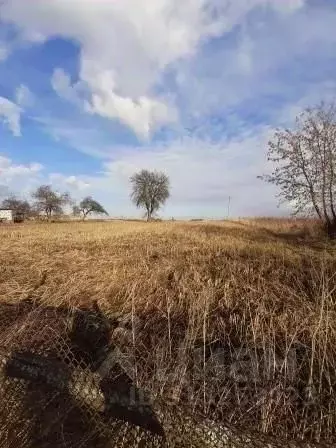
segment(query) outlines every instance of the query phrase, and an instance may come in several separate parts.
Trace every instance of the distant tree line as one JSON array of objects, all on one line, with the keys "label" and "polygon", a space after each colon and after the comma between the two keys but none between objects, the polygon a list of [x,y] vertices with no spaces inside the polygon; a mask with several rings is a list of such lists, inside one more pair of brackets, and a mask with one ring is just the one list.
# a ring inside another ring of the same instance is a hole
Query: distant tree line
[{"label": "distant tree line", "polygon": [[[104,215],[108,216],[106,209],[96,200],[91,196],[85,196],[77,205],[72,199],[69,193],[66,192],[62,193],[55,190],[49,185],[40,185],[31,195],[31,201],[21,199],[12,194],[7,195],[0,204],[0,208],[12,210],[23,215],[27,218],[38,217],[45,217],[49,222],[54,217],[64,214],[64,210],[66,206],[71,207],[73,216],[79,217],[84,220],[91,215]],[[131,176],[130,181],[132,188],[131,199],[136,206],[145,210],[147,220],[150,221],[169,197],[169,178],[163,173],[153,171],[143,170]]]},{"label": "distant tree line", "polygon": [[1,202],[0,208],[5,209],[9,209],[24,215],[26,218],[39,217],[44,217],[49,221],[54,217],[64,214],[64,208],[68,206],[72,207],[73,215],[81,217],[84,221],[90,214],[101,215],[108,215],[107,211],[103,208],[101,204],[90,196],[83,198],[77,206],[68,193],[61,193],[56,191],[49,185],[40,185],[31,195],[31,202],[17,198],[15,195],[10,195]]}]

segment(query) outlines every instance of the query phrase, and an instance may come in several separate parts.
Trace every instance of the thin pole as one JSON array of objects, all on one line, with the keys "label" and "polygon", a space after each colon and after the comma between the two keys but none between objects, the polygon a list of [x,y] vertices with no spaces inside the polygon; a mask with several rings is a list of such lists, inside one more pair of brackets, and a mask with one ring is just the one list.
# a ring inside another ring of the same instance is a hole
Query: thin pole
[{"label": "thin pole", "polygon": [[229,219],[230,214],[230,210],[231,196],[229,196],[228,201],[227,215],[227,219]]}]

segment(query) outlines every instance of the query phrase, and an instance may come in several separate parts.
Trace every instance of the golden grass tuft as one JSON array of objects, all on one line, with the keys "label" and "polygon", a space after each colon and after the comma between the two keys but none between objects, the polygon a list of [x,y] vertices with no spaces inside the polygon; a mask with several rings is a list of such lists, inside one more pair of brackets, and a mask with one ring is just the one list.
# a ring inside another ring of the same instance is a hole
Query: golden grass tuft
[{"label": "golden grass tuft", "polygon": [[336,440],[336,260],[335,245],[323,240],[316,223],[303,220],[278,220],[261,219],[226,222],[105,222],[34,224],[0,227],[0,299],[11,303],[28,297],[56,306],[66,303],[77,307],[95,299],[107,314],[120,316],[130,329],[114,341],[125,356],[135,381],[155,394],[171,396],[176,400],[187,401],[200,410],[218,418],[224,417],[240,425],[257,427],[264,432],[302,438]]}]

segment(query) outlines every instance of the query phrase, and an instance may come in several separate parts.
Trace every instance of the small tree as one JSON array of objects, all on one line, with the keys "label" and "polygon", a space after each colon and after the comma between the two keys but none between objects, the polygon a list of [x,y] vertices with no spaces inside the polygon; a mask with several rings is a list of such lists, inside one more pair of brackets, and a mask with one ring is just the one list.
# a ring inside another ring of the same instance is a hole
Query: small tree
[{"label": "small tree", "polygon": [[80,202],[79,206],[75,205],[73,208],[73,214],[76,216],[81,216],[84,221],[88,215],[92,213],[97,214],[103,214],[108,216],[107,212],[100,203],[96,201],[90,196],[87,197],[86,197]]},{"label": "small tree", "polygon": [[14,196],[10,196],[2,201],[1,205],[1,209],[2,208],[13,210],[16,212],[21,213],[26,216],[29,216],[31,213],[31,206],[28,201],[19,199]]},{"label": "small tree", "polygon": [[35,199],[34,208],[37,212],[41,213],[41,212],[45,213],[46,217],[50,221],[53,214],[63,214],[63,207],[71,201],[68,193],[60,193],[53,191],[50,185],[43,185],[38,187],[36,191],[31,195]]},{"label": "small tree", "polygon": [[303,212],[314,212],[324,223],[329,236],[336,237],[336,108],[334,104],[328,105],[323,103],[317,107],[307,109],[296,118],[296,128],[276,131],[273,138],[268,145],[268,160],[276,164],[274,171],[270,175],[260,176],[265,180],[274,184],[280,188],[280,198],[291,203],[295,214]]},{"label": "small tree", "polygon": [[162,172],[143,170],[138,173],[134,174],[130,179],[132,187],[131,199],[138,208],[145,208],[147,220],[148,222],[153,216],[166,201],[170,195],[169,190],[169,177]]}]

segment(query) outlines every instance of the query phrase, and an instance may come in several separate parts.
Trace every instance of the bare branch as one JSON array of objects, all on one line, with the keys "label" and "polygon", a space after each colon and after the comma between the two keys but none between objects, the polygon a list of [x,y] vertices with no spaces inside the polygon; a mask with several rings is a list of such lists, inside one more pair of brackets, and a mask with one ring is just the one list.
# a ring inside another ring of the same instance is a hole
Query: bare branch
[{"label": "bare branch", "polygon": [[336,186],[335,168],[336,164],[336,108],[334,104],[327,105],[323,103],[316,107],[307,109],[297,117],[294,129],[277,130],[268,145],[268,160],[274,163],[273,173],[259,177],[279,187],[280,191],[279,197],[283,201],[290,202],[295,214],[305,212],[314,211],[325,224],[330,236],[336,236],[336,206],[335,202]]}]

